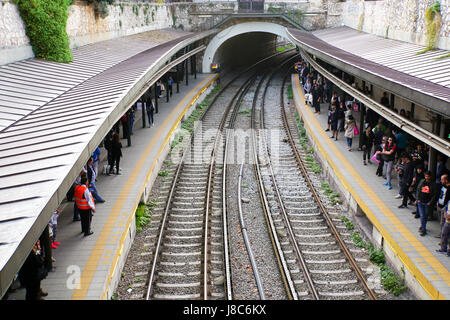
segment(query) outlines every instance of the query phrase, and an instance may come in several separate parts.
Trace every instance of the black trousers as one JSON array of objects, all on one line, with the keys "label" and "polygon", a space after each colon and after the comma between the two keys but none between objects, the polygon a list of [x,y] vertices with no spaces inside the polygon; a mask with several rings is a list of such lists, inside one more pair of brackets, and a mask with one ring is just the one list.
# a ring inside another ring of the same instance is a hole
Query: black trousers
[{"label": "black trousers", "polygon": [[414,202],[416,200],[415,198],[409,190],[410,189],[410,185],[404,184],[402,186],[403,196],[402,205],[407,206],[407,202],[408,198],[412,201]]},{"label": "black trousers", "polygon": [[149,121],[149,126],[153,124],[154,122],[154,117],[152,116],[154,116],[153,112],[148,111],[147,113]]},{"label": "black trousers", "polygon": [[29,284],[26,285],[26,295],[25,300],[39,300],[40,298],[39,294],[41,285],[40,283],[42,281],[37,282]]},{"label": "black trousers", "polygon": [[107,156],[108,164],[110,168],[112,167],[114,162],[113,163],[113,159],[112,154],[110,150],[107,150]]},{"label": "black trousers", "polygon": [[90,231],[90,226],[92,218],[92,213],[90,209],[88,210],[83,210],[79,209],[80,215],[82,232],[87,235]]},{"label": "black trousers", "polygon": [[377,175],[382,176],[384,164],[384,160],[381,159],[376,172]]},{"label": "black trousers", "polygon": [[112,163],[110,167],[110,171],[108,172],[112,173],[113,171],[113,167],[115,163],[116,169],[116,174],[120,173],[119,172],[119,166],[120,160],[120,156],[115,156],[117,157],[113,157],[113,159]]}]

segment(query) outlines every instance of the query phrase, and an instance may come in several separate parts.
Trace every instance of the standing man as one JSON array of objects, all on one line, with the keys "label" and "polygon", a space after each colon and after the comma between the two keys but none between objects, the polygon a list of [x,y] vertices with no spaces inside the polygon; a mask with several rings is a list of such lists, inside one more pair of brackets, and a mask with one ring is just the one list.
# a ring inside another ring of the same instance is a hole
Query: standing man
[{"label": "standing man", "polygon": [[[87,172],[83,167],[78,176],[75,180],[74,185],[74,189],[75,191],[76,187],[80,185],[81,183],[81,179],[83,175],[85,176]],[[76,204],[76,202],[74,202],[74,206],[73,221],[80,221],[80,217],[78,208]]]},{"label": "standing man", "polygon": [[149,103],[146,104],[146,111],[148,116],[149,122],[149,127],[154,125],[154,116],[153,118],[155,108],[154,107],[153,100],[151,99],[150,98]]},{"label": "standing man", "polygon": [[172,95],[172,92],[174,81],[172,77],[170,76],[169,75],[168,82],[168,92],[171,98]]},{"label": "standing man", "polygon": [[448,245],[448,240],[450,236],[450,215],[448,212],[448,202],[447,204],[443,209],[444,224],[442,228],[441,237],[441,248],[438,250],[435,251],[442,254],[447,254],[448,257],[450,257],[450,248]]},{"label": "standing man", "polygon": [[94,233],[90,229],[91,222],[92,218],[92,212],[95,212],[95,206],[93,198],[91,193],[88,188],[88,180],[86,176],[81,177],[81,184],[75,188],[75,194],[74,196],[76,204],[80,213],[82,232],[86,237]]},{"label": "standing man", "polygon": [[93,160],[93,166],[96,176],[98,176],[98,169],[99,157],[101,153],[99,147],[97,147],[92,156]]},{"label": "standing man", "polygon": [[[445,222],[444,213],[444,208],[446,207],[450,197],[450,185],[448,177],[448,174],[443,174],[440,179],[439,197],[437,202],[438,208],[438,217],[441,229],[442,229]],[[440,238],[441,238],[441,232],[435,237]]]},{"label": "standing man", "polygon": [[435,203],[436,197],[436,185],[434,181],[432,181],[432,174],[430,170],[425,173],[425,178],[418,186],[418,198],[416,201],[417,207],[421,222],[421,226],[419,230],[421,236],[426,236],[426,225],[428,217],[428,213],[432,208]]},{"label": "standing man", "polygon": [[97,174],[96,173],[93,166],[93,159],[92,157],[88,160],[87,165],[88,181],[89,181],[88,185],[90,190],[92,193],[96,201],[103,203],[105,202],[99,194],[95,183]]}]

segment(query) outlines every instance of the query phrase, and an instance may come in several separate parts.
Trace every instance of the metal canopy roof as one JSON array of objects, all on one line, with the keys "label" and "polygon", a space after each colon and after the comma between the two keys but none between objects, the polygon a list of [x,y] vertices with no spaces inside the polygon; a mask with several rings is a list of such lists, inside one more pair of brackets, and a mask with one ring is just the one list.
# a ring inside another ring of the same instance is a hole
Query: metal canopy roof
[{"label": "metal canopy roof", "polygon": [[381,38],[367,33],[361,33],[356,30],[346,27],[339,27],[309,33],[293,29],[287,29],[294,42],[301,46],[304,50],[333,65],[397,95],[447,117],[450,117],[450,58],[437,60],[435,59],[450,52],[441,50],[430,51],[424,54],[415,55],[425,47],[400,41]]},{"label": "metal canopy roof", "polygon": [[156,46],[146,38],[144,34],[116,39],[79,48],[73,52],[74,62],[67,64],[54,63],[35,59],[10,64],[0,68],[0,296],[3,295],[14,275],[23,262],[48,221],[54,209],[58,206],[88,158],[112,126],[135,100],[171,56],[188,45],[218,32],[212,30],[197,34],[190,33]]}]

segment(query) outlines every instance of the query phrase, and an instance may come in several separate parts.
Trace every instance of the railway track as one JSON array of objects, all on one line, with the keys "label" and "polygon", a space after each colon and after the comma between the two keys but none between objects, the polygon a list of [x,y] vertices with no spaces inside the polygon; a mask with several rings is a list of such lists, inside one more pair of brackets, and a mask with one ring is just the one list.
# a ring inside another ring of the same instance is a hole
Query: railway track
[{"label": "railway track", "polygon": [[[260,103],[259,113],[257,112],[256,93],[252,111],[252,137],[255,162],[254,167],[268,227],[289,298],[295,299],[377,299],[367,284],[359,267],[334,224],[338,217],[336,212],[329,212],[320,199],[314,185],[318,183],[309,177],[301,157],[296,148],[297,130],[291,113],[285,110],[284,99],[285,83],[286,77],[276,77],[274,72],[267,82]],[[270,137],[265,131],[256,129],[271,129]],[[363,264],[368,261],[360,258],[358,262]],[[353,254],[358,254],[357,250],[353,249]]]},{"label": "railway track", "polygon": [[[235,76],[216,96],[208,109],[202,116],[201,127],[197,127],[190,141],[194,142],[202,141],[201,144],[188,142],[188,149],[182,153],[182,158],[175,170],[159,228],[158,237],[152,256],[147,282],[146,299],[232,299],[229,265],[226,214],[226,207],[223,200],[223,161],[225,136],[222,131],[232,115],[231,110],[236,107],[246,90],[252,83],[252,69],[278,54],[259,62],[246,70],[247,80]],[[235,87],[238,80],[241,84]]]}]

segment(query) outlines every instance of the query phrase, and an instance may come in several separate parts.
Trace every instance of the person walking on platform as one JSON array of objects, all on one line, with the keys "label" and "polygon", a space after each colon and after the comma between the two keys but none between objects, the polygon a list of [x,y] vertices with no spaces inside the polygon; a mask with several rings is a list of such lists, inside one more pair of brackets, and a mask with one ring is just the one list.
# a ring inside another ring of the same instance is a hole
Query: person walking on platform
[{"label": "person walking on platform", "polygon": [[427,232],[426,230],[426,226],[428,218],[429,212],[432,208],[435,203],[436,199],[436,185],[432,178],[432,174],[430,170],[425,173],[425,178],[418,186],[418,198],[416,201],[418,212],[420,217],[421,223],[419,230],[421,236],[425,236]]},{"label": "person walking on platform", "polygon": [[444,208],[443,207],[442,213],[443,211],[444,224],[442,228],[441,235],[440,249],[435,251],[442,254],[447,254],[448,257],[450,257],[450,246],[448,246],[448,243],[450,235],[450,215],[448,211],[448,202]]},{"label": "person walking on platform", "polygon": [[393,139],[391,135],[387,140],[387,142],[384,146],[384,150],[380,152],[382,158],[384,162],[384,166],[387,180],[383,185],[388,187],[389,190],[393,189],[392,188],[391,182],[392,178],[392,172],[393,164],[395,157],[396,145],[393,140]]},{"label": "person walking on platform", "polygon": [[120,159],[122,156],[122,152],[121,150],[122,146],[119,135],[115,135],[112,144],[112,149],[111,147],[112,153],[113,164],[110,168],[110,169],[109,173],[112,174],[113,172],[113,167],[115,163],[116,169],[116,175],[120,175],[120,166],[119,168]]},{"label": "person walking on platform", "polygon": [[90,227],[91,225],[92,216],[93,216],[92,212],[95,212],[95,205],[93,197],[88,187],[88,179],[84,176],[81,180],[81,185],[77,186],[75,190],[75,201],[80,213],[82,233],[86,236],[93,234]]},{"label": "person walking on platform", "polygon": [[146,110],[149,122],[149,127],[154,126],[154,112],[155,110],[153,102],[152,98],[151,100],[150,98],[149,103],[146,104]]}]

